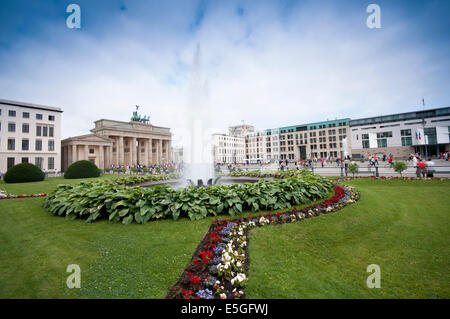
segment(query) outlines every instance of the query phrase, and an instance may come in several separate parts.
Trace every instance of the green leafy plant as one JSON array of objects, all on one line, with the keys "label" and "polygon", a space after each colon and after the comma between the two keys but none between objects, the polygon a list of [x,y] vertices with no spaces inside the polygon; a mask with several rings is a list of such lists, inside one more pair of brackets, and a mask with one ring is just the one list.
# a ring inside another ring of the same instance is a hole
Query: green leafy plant
[{"label": "green leafy plant", "polygon": [[99,177],[100,175],[100,171],[97,166],[93,163],[89,161],[85,160],[82,160],[75,162],[69,166],[64,174],[64,178],[69,179],[82,178]]},{"label": "green leafy plant", "polygon": [[4,176],[4,181],[7,183],[19,183],[26,182],[41,181],[45,179],[45,175],[40,168],[32,164],[28,163],[20,163],[8,169]]},{"label": "green leafy plant", "polygon": [[69,219],[81,218],[91,222],[99,218],[106,218],[115,222],[121,221],[126,224],[133,222],[145,223],[152,219],[188,217],[192,220],[198,220],[209,215],[228,214],[232,216],[239,215],[244,211],[273,210],[283,209],[299,204],[311,202],[327,196],[332,186],[332,182],[318,175],[309,173],[302,176],[291,177],[269,181],[261,181],[251,184],[216,185],[200,188],[192,186],[185,188],[175,189],[168,185],[156,186],[150,188],[132,187],[126,186],[144,181],[152,181],[177,178],[177,174],[147,175],[133,175],[115,179],[90,182],[83,182],[77,185],[61,185],[46,198],[44,207],[53,215],[64,216]]},{"label": "green leafy plant", "polygon": [[355,163],[348,165],[348,171],[353,174],[353,178],[354,177],[356,173],[357,175],[359,171],[359,166]]},{"label": "green leafy plant", "polygon": [[398,172],[400,175],[401,176],[402,176],[402,172],[406,170],[407,168],[407,164],[404,162],[402,161],[398,161],[394,163],[393,166],[394,171]]}]

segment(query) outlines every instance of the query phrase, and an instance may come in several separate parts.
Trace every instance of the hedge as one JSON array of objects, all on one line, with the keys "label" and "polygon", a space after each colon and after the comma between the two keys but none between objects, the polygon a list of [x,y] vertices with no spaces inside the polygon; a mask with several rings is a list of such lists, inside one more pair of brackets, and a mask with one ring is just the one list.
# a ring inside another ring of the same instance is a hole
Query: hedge
[{"label": "hedge", "polygon": [[41,181],[45,179],[45,175],[40,168],[32,164],[28,163],[20,163],[8,169],[4,176],[4,181],[7,183],[19,183],[28,182]]},{"label": "hedge", "polygon": [[100,171],[96,165],[89,161],[85,160],[81,160],[75,162],[69,166],[64,174],[64,178],[69,179],[84,178],[99,177],[100,175]]}]

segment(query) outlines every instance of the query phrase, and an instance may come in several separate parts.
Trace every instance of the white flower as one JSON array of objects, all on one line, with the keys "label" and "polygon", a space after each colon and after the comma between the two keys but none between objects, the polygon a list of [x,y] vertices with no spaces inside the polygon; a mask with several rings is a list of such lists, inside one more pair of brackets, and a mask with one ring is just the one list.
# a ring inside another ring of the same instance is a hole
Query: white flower
[{"label": "white flower", "polygon": [[220,295],[220,299],[227,299],[227,298],[225,294],[226,293],[221,293]]},{"label": "white flower", "polygon": [[242,265],[240,261],[237,261],[236,265],[237,267],[241,267]]}]

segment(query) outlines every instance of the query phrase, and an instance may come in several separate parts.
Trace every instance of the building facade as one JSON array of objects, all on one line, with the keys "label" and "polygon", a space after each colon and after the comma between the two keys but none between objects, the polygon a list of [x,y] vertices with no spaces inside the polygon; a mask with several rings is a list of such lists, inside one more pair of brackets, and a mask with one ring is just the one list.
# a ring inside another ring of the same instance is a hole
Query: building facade
[{"label": "building facade", "polygon": [[[311,159],[315,157],[320,158],[334,157],[332,158],[344,157],[344,154],[351,154],[349,138],[349,123],[350,119],[347,118],[311,123],[265,130],[261,135],[261,140],[265,145],[265,150],[260,151],[261,157],[268,161],[287,160],[295,161]],[[252,152],[248,153],[251,157]]]},{"label": "building facade", "polygon": [[0,171],[4,173],[9,168],[19,163],[26,162],[36,165],[44,171],[51,172],[57,172],[61,171],[61,117],[62,111],[60,108],[34,104],[0,99]]},{"label": "building facade", "polygon": [[354,158],[366,157],[370,155],[387,155],[391,154],[396,158],[407,158],[412,153],[419,153],[425,157],[438,155],[441,153],[449,150],[450,114],[450,107],[432,109],[412,112],[351,120],[350,122],[352,151]]},{"label": "building facade", "polygon": [[216,134],[218,133],[212,135],[212,142],[213,146],[212,148],[214,161],[217,163],[244,163],[245,159],[245,137],[236,136],[232,136],[224,134]]},{"label": "building facade", "polygon": [[62,166],[64,170],[74,162],[78,160],[88,160],[94,163],[101,169],[113,166],[132,166],[143,165],[147,166],[172,162],[171,139],[171,133],[169,128],[155,126],[151,124],[136,122],[126,122],[102,119],[95,122],[95,127],[91,130],[92,134],[73,137],[65,139],[61,142],[62,148]]}]

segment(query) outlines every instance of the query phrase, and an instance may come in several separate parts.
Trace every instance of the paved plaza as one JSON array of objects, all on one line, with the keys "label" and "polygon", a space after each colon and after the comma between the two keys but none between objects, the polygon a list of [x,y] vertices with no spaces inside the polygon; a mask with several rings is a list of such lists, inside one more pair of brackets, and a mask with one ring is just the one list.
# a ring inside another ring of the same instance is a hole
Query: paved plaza
[{"label": "paved plaza", "polygon": [[[329,164],[324,164],[324,168],[320,163],[313,164],[313,171],[323,176],[341,176],[341,167],[338,167],[336,163],[334,162]],[[450,161],[440,160],[434,159],[436,173],[433,175],[436,177],[450,177]],[[369,165],[368,161],[363,162],[355,161],[355,162],[359,167],[359,172],[356,176],[372,176],[376,174],[376,170],[374,167]],[[378,172],[379,176],[399,176],[399,174],[390,167],[389,163],[380,161],[378,168]],[[254,164],[248,165],[238,165],[237,168],[244,170],[267,170],[276,168],[277,166],[273,164],[266,164],[262,165]],[[408,168],[402,174],[402,176],[409,177],[416,177],[416,168],[413,166],[411,161],[406,161]],[[228,167],[222,166],[220,170],[224,173],[229,173]],[[295,169],[295,164],[289,163],[288,169]],[[348,176],[352,176],[352,174],[348,172]],[[345,172],[343,169],[342,172],[345,176]]]}]

